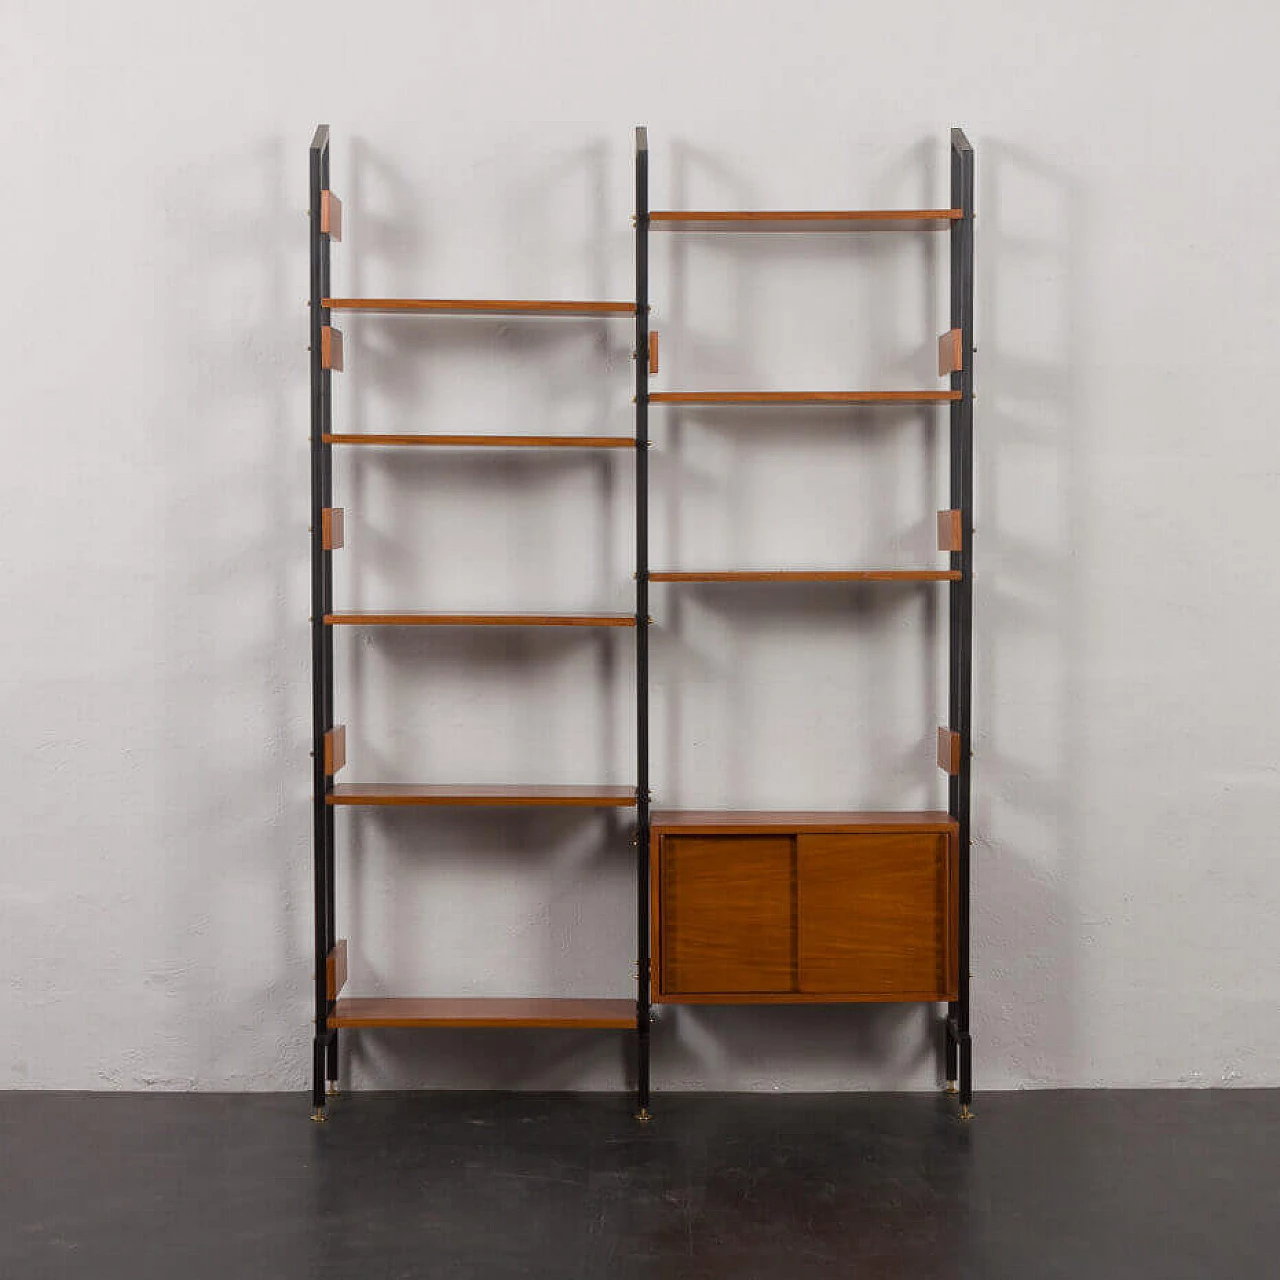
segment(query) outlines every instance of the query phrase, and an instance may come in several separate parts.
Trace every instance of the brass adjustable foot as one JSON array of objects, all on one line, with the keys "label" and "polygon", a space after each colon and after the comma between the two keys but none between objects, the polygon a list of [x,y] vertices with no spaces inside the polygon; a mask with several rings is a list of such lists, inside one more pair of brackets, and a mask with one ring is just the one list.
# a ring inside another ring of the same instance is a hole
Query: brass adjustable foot
[{"label": "brass adjustable foot", "polygon": [[328,1097],[335,1098],[339,1096],[340,1091],[336,1082],[329,1082],[327,1090]]},{"label": "brass adjustable foot", "polygon": [[327,1122],[327,1116],[324,1107],[317,1107],[313,1109],[310,1117],[313,1122],[320,1123]]},{"label": "brass adjustable foot", "polygon": [[973,1120],[973,1113],[969,1106],[965,1105],[962,1105],[960,1110],[959,1117],[962,1122],[967,1122]]},{"label": "brass adjustable foot", "polygon": [[652,1118],[651,1114],[647,1108],[641,1108],[636,1115],[636,1120],[642,1124],[648,1124]]},{"label": "brass adjustable foot", "polygon": [[954,1095],[958,1093],[958,1085],[956,1080],[947,1080],[943,1087],[943,1092],[949,1095]]}]

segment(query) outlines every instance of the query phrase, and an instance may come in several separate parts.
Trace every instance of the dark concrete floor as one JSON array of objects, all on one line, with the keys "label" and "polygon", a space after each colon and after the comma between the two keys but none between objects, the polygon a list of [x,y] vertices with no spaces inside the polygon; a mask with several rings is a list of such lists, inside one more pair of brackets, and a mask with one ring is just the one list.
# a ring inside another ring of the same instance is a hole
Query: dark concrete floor
[{"label": "dark concrete floor", "polygon": [[1244,1280],[1280,1276],[1280,1091],[1098,1092],[980,1094],[973,1123],[960,1125],[949,1102],[926,1095],[658,1095],[651,1125],[637,1127],[626,1098],[596,1095],[354,1095],[336,1100],[329,1124],[312,1125],[302,1096],[0,1093],[0,1276],[5,1280],[341,1277],[345,1280],[503,1280],[507,1277],[681,1280],[850,1277],[1052,1280],[1057,1277]]}]

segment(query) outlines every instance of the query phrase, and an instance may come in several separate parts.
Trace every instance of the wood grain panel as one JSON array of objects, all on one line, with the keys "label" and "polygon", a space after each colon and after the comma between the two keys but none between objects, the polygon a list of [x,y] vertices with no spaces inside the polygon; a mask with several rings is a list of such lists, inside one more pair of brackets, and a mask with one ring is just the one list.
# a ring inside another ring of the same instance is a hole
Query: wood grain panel
[{"label": "wood grain panel", "polygon": [[648,336],[649,348],[649,355],[648,372],[652,375],[659,373],[659,335],[657,331],[651,331]]},{"label": "wood grain panel", "polygon": [[778,992],[678,993],[660,992],[655,984],[651,1001],[656,1004],[702,1005],[845,1005],[875,1003],[914,1003],[933,1002],[954,997],[939,997],[934,989],[918,991],[888,990],[881,992],[814,992],[794,991]]},{"label": "wood grain panel", "polygon": [[322,547],[328,551],[344,547],[345,525],[345,513],[343,508],[323,508],[322,513]]},{"label": "wood grain panel", "polygon": [[326,962],[326,978],[327,998],[331,1001],[336,1000],[348,978],[348,945],[346,939],[340,939],[329,953]]},{"label": "wood grain panel", "polygon": [[960,391],[910,390],[904,391],[788,392],[655,392],[649,398],[651,403],[725,405],[872,405],[951,402],[961,399]]},{"label": "wood grain panel", "polygon": [[635,627],[635,615],[620,613],[583,614],[571,613],[449,613],[430,611],[345,611],[325,614],[325,625],[378,626],[513,626],[564,627]]},{"label": "wood grain panel", "polygon": [[950,329],[938,338],[938,372],[940,377],[963,370],[963,331],[959,329]]},{"label": "wood grain panel", "polygon": [[774,834],[795,832],[866,833],[900,833],[907,831],[938,833],[958,832],[958,823],[945,811],[804,811],[723,810],[655,810],[650,818],[654,835],[677,834]]},{"label": "wood grain panel", "polygon": [[711,231],[799,231],[892,229],[906,227],[943,227],[963,217],[962,209],[911,209],[907,210],[818,210],[744,211],[740,210],[654,211],[650,213],[650,224],[676,230]]},{"label": "wood grain panel", "polygon": [[330,236],[331,240],[339,242],[342,240],[342,201],[332,191],[323,190],[321,194],[321,232]]},{"label": "wood grain panel", "polygon": [[659,952],[660,988],[664,994],[782,992],[794,990],[794,841],[788,837],[675,836],[662,841],[659,918],[662,923]]},{"label": "wood grain panel", "polygon": [[839,996],[940,1000],[955,998],[950,976],[953,941],[950,843],[946,836],[914,834],[881,835],[802,835],[797,838],[798,954],[800,991]]},{"label": "wood grain panel", "polygon": [[323,368],[335,371],[342,371],[344,367],[343,352],[343,336],[341,331],[331,326],[323,326],[321,332],[321,344],[322,364]]},{"label": "wood grain panel", "polygon": [[546,785],[428,784],[365,784],[336,785],[326,796],[327,803],[334,805],[387,806],[522,807],[633,807],[637,804],[635,787],[599,786],[578,787]]},{"label": "wood grain panel", "polygon": [[962,576],[959,571],[943,570],[773,571],[654,571],[648,576],[651,582],[721,583],[744,582],[873,582],[958,580]]},{"label": "wood grain panel", "polygon": [[346,762],[346,725],[336,725],[324,734],[324,768],[326,775],[331,776],[335,774],[343,768]]},{"label": "wood grain panel", "polygon": [[951,776],[959,773],[961,760],[961,742],[960,735],[946,727],[939,727],[937,731],[937,762],[939,767]]},{"label": "wood grain panel", "polygon": [[328,433],[321,437],[325,444],[412,447],[420,446],[512,448],[634,448],[635,438],[624,436],[580,436],[399,434],[348,433]]},{"label": "wood grain panel", "polygon": [[635,307],[633,302],[559,300],[462,299],[345,298],[324,298],[321,305],[332,310],[392,314],[494,315],[507,316],[574,316],[585,317],[634,315]]},{"label": "wood grain panel", "polygon": [[633,999],[433,997],[429,998],[381,997],[340,999],[327,1022],[330,1028],[414,1028],[447,1027],[463,1028],[514,1027],[584,1029],[635,1029],[636,1007]]},{"label": "wood grain panel", "polygon": [[946,552],[957,552],[962,550],[963,536],[962,514],[960,510],[951,509],[937,512],[937,534],[938,550]]}]

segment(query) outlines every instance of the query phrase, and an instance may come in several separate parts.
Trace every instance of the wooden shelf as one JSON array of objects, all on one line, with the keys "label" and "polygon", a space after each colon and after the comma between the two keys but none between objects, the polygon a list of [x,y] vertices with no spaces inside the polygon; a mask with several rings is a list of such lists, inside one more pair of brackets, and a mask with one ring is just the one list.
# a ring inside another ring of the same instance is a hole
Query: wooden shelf
[{"label": "wooden shelf", "polygon": [[320,305],[331,310],[387,314],[533,316],[564,316],[577,317],[630,316],[635,314],[635,303],[611,301],[476,299],[327,298]]},{"label": "wooden shelf", "polygon": [[339,999],[328,1019],[329,1028],[449,1028],[548,1028],[633,1030],[636,1025],[636,1006],[634,1000],[590,998],[356,998]]},{"label": "wooden shelf", "polygon": [[637,804],[635,787],[599,786],[421,784],[371,784],[338,784],[325,796],[329,805],[377,806],[530,807],[587,807],[596,808],[633,807]]},{"label": "wooden shelf", "polygon": [[654,571],[649,574],[650,582],[719,583],[752,582],[865,582],[926,581],[951,581],[961,579],[961,571],[945,570],[829,570],[699,571]]},{"label": "wooden shelf", "polygon": [[651,225],[677,230],[700,231],[779,232],[857,231],[916,229],[939,229],[964,216],[962,209],[909,209],[905,210],[766,211],[658,211],[649,213]]},{"label": "wooden shelf", "polygon": [[382,626],[526,626],[553,627],[635,627],[635,615],[628,613],[581,614],[577,613],[491,613],[485,612],[451,613],[427,611],[345,611],[325,614],[325,625]]},{"label": "wooden shelf", "polygon": [[655,404],[747,405],[868,405],[945,403],[961,400],[962,392],[949,390],[908,390],[902,391],[788,392],[655,392],[650,394],[649,401]]},{"label": "wooden shelf", "polygon": [[417,446],[460,447],[523,448],[635,448],[635,438],[624,436],[599,436],[463,435],[340,433],[322,435],[322,443],[337,445]]},{"label": "wooden shelf", "polygon": [[769,834],[775,832],[813,831],[838,834],[916,832],[945,833],[957,830],[957,822],[945,811],[763,811],[735,810],[655,810],[651,816],[651,829],[666,834],[700,834],[710,832],[730,832],[738,834]]}]

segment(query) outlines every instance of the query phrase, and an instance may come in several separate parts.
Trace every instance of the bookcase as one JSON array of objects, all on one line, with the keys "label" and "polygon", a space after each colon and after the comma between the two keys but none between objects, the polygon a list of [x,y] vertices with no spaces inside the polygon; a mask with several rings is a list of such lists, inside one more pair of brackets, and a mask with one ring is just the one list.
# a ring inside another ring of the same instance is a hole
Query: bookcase
[{"label": "bookcase", "polygon": [[[649,210],[648,132],[637,128],[635,142],[635,293],[627,300],[358,298],[333,296],[330,247],[342,237],[342,204],[330,184],[328,127],[321,125],[310,147],[311,514],[315,960],[312,1116],[321,1121],[339,1071],[339,1033],[364,1028],[537,1028],[634,1033],[637,1117],[650,1115],[650,1029],[653,1004],[736,1004],[906,1002],[947,1005],[940,1031],[944,1075],[965,1119],[971,1116],[972,1082],[969,975],[972,610],[974,163],[972,147],[959,129],[950,138],[951,190],[947,207],[903,210]],[[793,583],[846,584],[910,583],[922,590],[948,590],[948,706],[946,723],[937,729],[937,763],[949,780],[947,809],[934,811],[652,810],[649,779],[650,585]],[[348,806],[558,807],[635,810],[636,998],[358,997],[343,994],[348,978],[348,944],[337,936],[335,811]],[[344,545],[344,508],[333,505],[332,450],[336,447],[411,449],[624,449],[635,459],[634,611],[626,612],[349,611],[333,601],[333,554]],[[715,405],[749,414],[754,406],[846,406],[863,414],[902,403],[947,410],[950,436],[948,506],[936,515],[940,564],[906,568],[667,570],[649,564],[649,407]],[[626,785],[479,784],[450,779],[407,784],[335,781],[346,764],[346,728],[335,720],[333,637],[339,627],[595,627],[633,630],[636,740],[634,782]],[[939,386],[889,390],[854,389],[781,391],[651,390],[659,366],[658,335],[650,330],[649,241],[653,233],[891,234],[905,230],[946,235],[950,252],[950,320],[937,345]],[[517,316],[551,323],[568,316],[634,325],[634,435],[384,434],[334,430],[331,379],[344,368],[341,316],[347,312],[450,317]]]}]

